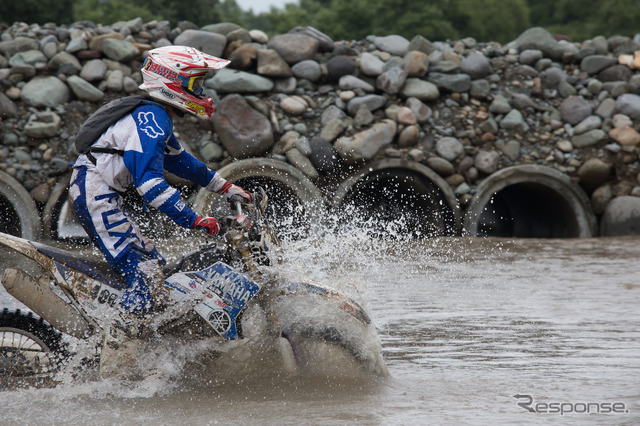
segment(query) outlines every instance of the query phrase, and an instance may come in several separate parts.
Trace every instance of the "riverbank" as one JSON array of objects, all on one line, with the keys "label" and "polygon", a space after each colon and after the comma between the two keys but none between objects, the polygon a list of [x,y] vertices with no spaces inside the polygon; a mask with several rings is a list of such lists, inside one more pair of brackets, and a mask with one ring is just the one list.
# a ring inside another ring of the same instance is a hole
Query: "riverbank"
[{"label": "riverbank", "polygon": [[[470,38],[456,41],[431,41],[417,35],[411,41],[396,35],[372,36],[360,41],[335,41],[313,28],[298,28],[270,38],[262,32],[223,22],[200,28],[185,21],[172,28],[168,22],[143,22],[137,19],[105,26],[84,22],[69,26],[15,24],[2,30],[0,45],[0,111],[2,135],[0,169],[26,189],[41,215],[59,214],[57,188],[68,174],[68,166],[75,158],[74,135],[85,118],[107,100],[135,93],[141,80],[139,70],[147,50],[156,47],[182,43],[231,60],[231,65],[206,81],[207,92],[218,101],[217,115],[206,123],[191,117],[176,121],[176,131],[185,148],[217,170],[246,164],[238,179],[251,179],[260,173],[253,159],[268,158],[269,178],[279,182],[294,195],[313,193],[325,207],[340,208],[346,203],[374,208],[389,199],[419,216],[439,217],[429,224],[436,235],[553,236],[567,237],[636,234],[640,220],[639,147],[640,77],[632,60],[640,42],[620,36],[573,42],[552,35],[540,28],[530,28],[509,44],[480,43]],[[15,190],[6,189],[2,206],[15,212]],[[396,194],[380,195],[390,186]]]}]

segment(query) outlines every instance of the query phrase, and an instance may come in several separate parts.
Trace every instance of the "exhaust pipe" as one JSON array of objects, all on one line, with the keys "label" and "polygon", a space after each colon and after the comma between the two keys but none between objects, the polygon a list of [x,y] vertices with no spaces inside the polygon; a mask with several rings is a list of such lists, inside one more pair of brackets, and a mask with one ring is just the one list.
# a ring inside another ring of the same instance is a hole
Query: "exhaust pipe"
[{"label": "exhaust pipe", "polygon": [[38,315],[48,322],[55,328],[65,333],[75,337],[81,339],[93,334],[93,330],[78,311],[53,292],[46,283],[40,282],[22,270],[13,268],[9,268],[4,271],[2,278],[2,284],[9,293],[18,300],[26,305]]}]

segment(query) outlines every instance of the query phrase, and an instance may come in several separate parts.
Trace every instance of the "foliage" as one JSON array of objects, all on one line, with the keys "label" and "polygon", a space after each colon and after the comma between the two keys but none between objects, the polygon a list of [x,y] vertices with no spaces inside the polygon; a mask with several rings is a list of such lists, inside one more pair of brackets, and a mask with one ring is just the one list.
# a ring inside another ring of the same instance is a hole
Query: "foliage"
[{"label": "foliage", "polygon": [[68,14],[72,7],[73,0],[4,0],[0,2],[0,22],[11,24],[18,22],[44,24],[48,22],[59,23],[64,21],[63,17]]},{"label": "foliage", "polygon": [[421,35],[429,39],[444,40],[451,38],[457,38],[459,34],[450,21],[445,15],[441,5],[448,3],[435,0],[392,0],[388,1],[380,0],[372,3],[373,19],[374,23],[371,34],[378,35],[398,34],[410,39],[417,35]]},{"label": "foliage", "polygon": [[[317,28],[322,28],[333,27],[331,37],[340,40],[354,40],[361,39],[367,36],[370,30],[364,23],[369,22],[375,26],[375,15],[374,8],[370,8],[366,10],[362,10],[361,5],[356,1],[345,2],[337,0],[332,0],[327,7],[318,8],[318,11],[313,14],[314,21],[310,24]],[[339,21],[335,20],[337,16],[341,17]]]},{"label": "foliage", "polygon": [[598,16],[599,25],[596,30],[600,34],[609,36],[618,34],[627,35],[634,35],[639,31],[638,22],[640,22],[640,3],[636,0],[618,0],[615,2],[597,2],[600,4]]},{"label": "foliage", "polygon": [[278,32],[285,32],[295,25],[303,26],[308,25],[319,29],[334,39],[340,40],[361,39],[369,35],[381,35],[398,34],[410,39],[417,35],[436,40],[453,39],[463,36],[472,36],[485,40],[509,41],[514,38],[528,26],[528,10],[525,0],[351,0],[347,2],[340,0],[300,0],[299,5],[287,4],[283,10],[272,10],[267,14],[271,25],[269,29]]},{"label": "foliage", "polygon": [[189,21],[201,26],[220,21],[223,16],[223,11],[233,18],[239,18],[242,12],[234,0],[226,0],[220,3],[216,0],[192,0],[188,2],[172,0],[139,0],[135,2],[128,0],[76,0],[74,4],[73,15],[75,21],[89,20],[98,23],[108,24],[119,21],[129,20],[140,16],[145,22],[155,19],[160,20],[168,20],[175,24],[180,21]]},{"label": "foliage", "polygon": [[611,36],[617,34],[633,36],[638,32],[637,22],[640,18],[640,2],[635,0],[529,0],[530,13],[532,25],[545,27],[551,32],[565,35],[577,41],[589,39],[597,35]]},{"label": "foliage", "polygon": [[73,8],[73,15],[76,21],[81,21],[85,20],[100,23],[106,23],[110,24],[119,21],[132,19],[132,17],[140,17],[145,21],[156,19],[156,17],[151,11],[143,2],[132,2],[128,0],[111,0],[107,1],[95,0],[81,0],[75,2]]},{"label": "foliage", "polygon": [[[284,10],[271,10],[268,15],[272,30],[276,32],[287,32],[294,26],[312,26],[319,29],[332,38],[338,40],[356,40],[364,38],[369,35],[381,35],[398,34],[410,38],[419,34],[427,37],[438,38],[454,37],[458,34],[445,18],[436,0],[376,0],[352,0],[348,2],[341,0],[300,0],[300,4],[287,4]],[[412,13],[405,13],[408,9]]]},{"label": "foliage", "polygon": [[286,33],[295,26],[313,26],[336,40],[359,40],[371,35],[385,35],[398,34],[410,39],[418,34],[432,40],[458,39],[464,37],[473,37],[480,41],[496,41],[504,43],[513,40],[530,26],[541,26],[552,32],[566,35],[577,41],[585,40],[598,35],[635,35],[640,17],[640,0],[348,0],[292,0],[281,9],[272,7],[269,12],[257,15],[252,11],[243,11],[234,0],[138,0],[134,2],[127,0],[8,0],[0,2],[0,21],[10,24],[16,21],[42,24],[49,22],[64,24],[85,20],[106,24],[140,17],[146,22],[153,20],[168,20],[174,25],[181,21],[189,21],[199,26],[220,22],[233,22],[247,28],[261,29],[271,35]]},{"label": "foliage", "polygon": [[525,0],[458,0],[453,2],[453,10],[447,14],[455,18],[453,23],[457,29],[465,29],[459,31],[461,36],[469,36],[481,41],[496,41],[505,43],[515,39],[526,29],[530,27],[529,16],[529,10]]},{"label": "foliage", "polygon": [[[304,26],[311,25],[310,15],[314,13],[317,9],[315,8],[306,10],[303,8],[286,3],[284,11],[273,8],[266,15],[269,25],[263,29],[272,34],[278,34],[287,33],[292,28],[296,26]],[[306,2],[311,0],[302,0]]]}]

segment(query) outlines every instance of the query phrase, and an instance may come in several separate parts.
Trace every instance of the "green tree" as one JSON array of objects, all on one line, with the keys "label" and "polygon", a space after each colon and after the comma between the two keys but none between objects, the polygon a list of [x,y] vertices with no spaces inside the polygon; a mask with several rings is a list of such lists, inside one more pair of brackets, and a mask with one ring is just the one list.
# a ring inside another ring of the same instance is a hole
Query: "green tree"
[{"label": "green tree", "polygon": [[[160,16],[164,20],[168,20],[174,25],[181,21],[189,21],[199,26],[204,26],[209,24],[221,22],[222,16],[220,9],[221,6],[219,0],[190,0],[188,3],[183,0],[144,0],[156,16]],[[229,10],[237,5],[234,0],[227,0]]]},{"label": "green tree", "polygon": [[284,10],[273,9],[268,13],[269,29],[277,33],[286,32],[295,26],[313,26],[336,40],[345,40],[360,39],[370,35],[383,35],[398,34],[410,38],[419,34],[429,38],[440,38],[455,37],[457,32],[445,16],[440,5],[442,1],[426,0],[352,0],[348,2],[341,0],[301,0],[300,5],[286,4]]},{"label": "green tree", "polygon": [[590,38],[596,35],[597,22],[602,18],[599,15],[599,11],[602,0],[558,0],[549,8],[549,18],[541,25],[552,33],[565,35],[575,40],[582,40]]},{"label": "green tree", "polygon": [[74,21],[89,20],[97,23],[110,24],[117,21],[128,20],[140,17],[146,22],[152,20],[168,20],[174,25],[181,21],[189,21],[199,26],[215,23],[227,20],[236,21],[239,25],[243,23],[245,13],[240,9],[235,0],[225,0],[221,3],[217,0],[192,0],[186,3],[182,0],[140,0],[133,2],[126,0],[78,0],[74,3],[73,14]]},{"label": "green tree", "polygon": [[410,39],[417,35],[434,40],[444,40],[458,37],[458,30],[453,26],[449,17],[445,15],[444,10],[447,6],[448,1],[426,0],[380,0],[370,4],[373,8],[373,34],[377,35],[398,34]]},{"label": "green tree", "polygon": [[328,5],[324,5],[320,2],[317,4],[322,5],[313,15],[313,26],[319,28],[327,29],[331,37],[338,40],[355,40],[364,38],[368,35],[372,34],[373,28],[374,9],[371,7],[367,8],[366,3],[360,0],[353,0],[348,2],[340,1],[331,1]]},{"label": "green tree", "polygon": [[24,22],[30,24],[43,24],[48,22],[61,23],[69,23],[69,11],[72,8],[73,0],[22,0],[18,1],[4,0],[0,2],[0,21],[10,25],[16,22]]},{"label": "green tree", "polygon": [[81,0],[75,2],[73,6],[73,17],[75,21],[89,20],[96,23],[111,24],[118,21],[133,19],[140,16],[144,21],[148,21],[158,18],[152,12],[150,8],[143,2],[138,2],[134,3],[127,0]]},{"label": "green tree", "polygon": [[596,31],[600,34],[609,36],[614,35],[622,35],[633,36],[639,32],[638,23],[640,20],[640,2],[636,0],[607,0],[600,3]]},{"label": "green tree", "polygon": [[535,26],[542,26],[552,33],[566,35],[576,41],[580,41],[592,38],[597,35],[609,36],[615,34],[631,36],[638,32],[637,23],[640,17],[640,3],[636,0],[528,0],[531,13],[531,24]]},{"label": "green tree", "polygon": [[447,10],[460,34],[473,37],[479,41],[496,41],[505,43],[514,39],[530,26],[529,15],[529,9],[525,0],[454,0],[452,10]]},{"label": "green tree", "polygon": [[265,14],[267,19],[268,25],[262,29],[269,33],[274,34],[281,34],[286,33],[292,28],[296,26],[315,26],[311,18],[314,12],[318,10],[317,3],[313,0],[302,0],[303,5],[302,7],[292,4],[285,4],[284,10],[277,9],[272,7],[269,12]]},{"label": "green tree", "polygon": [[232,22],[242,25],[244,24],[249,14],[249,13],[242,10],[235,0],[223,0],[215,9],[219,14],[221,21]]},{"label": "green tree", "polygon": [[528,0],[527,3],[530,13],[530,21],[533,26],[544,26],[553,23],[553,13],[554,9],[558,2],[558,0]]}]

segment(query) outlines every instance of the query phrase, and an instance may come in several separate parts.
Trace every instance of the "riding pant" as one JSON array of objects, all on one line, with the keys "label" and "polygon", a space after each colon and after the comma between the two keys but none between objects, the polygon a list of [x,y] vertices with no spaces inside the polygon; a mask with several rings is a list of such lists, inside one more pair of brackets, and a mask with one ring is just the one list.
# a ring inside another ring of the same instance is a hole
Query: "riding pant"
[{"label": "riding pant", "polygon": [[82,166],[74,169],[69,190],[69,200],[80,222],[94,244],[101,250],[112,269],[122,274],[128,286],[121,298],[121,306],[134,313],[143,315],[149,312],[153,306],[152,290],[161,291],[164,279],[162,272],[162,266],[165,262],[152,241],[143,236],[137,224],[130,219],[124,210],[122,196],[105,182],[103,178],[93,168]]}]

